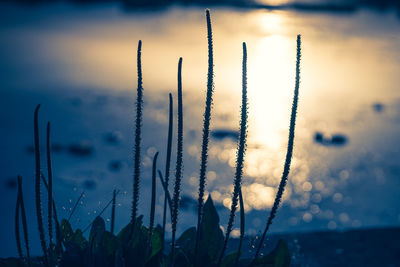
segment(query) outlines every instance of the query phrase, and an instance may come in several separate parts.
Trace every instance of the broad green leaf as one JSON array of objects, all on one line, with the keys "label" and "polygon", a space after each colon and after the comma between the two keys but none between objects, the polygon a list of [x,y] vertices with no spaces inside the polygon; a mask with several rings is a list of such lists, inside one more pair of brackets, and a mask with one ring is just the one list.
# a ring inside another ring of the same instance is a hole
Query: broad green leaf
[{"label": "broad green leaf", "polygon": [[102,252],[102,248],[101,244],[103,236],[105,232],[105,223],[103,219],[99,216],[98,215],[94,221],[91,228],[89,236],[89,256],[91,264],[93,264],[97,266],[102,266],[104,262],[104,257]]},{"label": "broad green leaf", "polygon": [[291,261],[289,250],[286,241],[282,239],[280,239],[275,249],[275,253],[274,264],[275,267],[289,267],[290,265],[290,259]]},{"label": "broad green leaf", "polygon": [[235,252],[233,252],[225,256],[222,261],[221,266],[222,267],[229,267],[234,266],[238,253],[236,250]]},{"label": "broad green leaf", "polygon": [[82,251],[86,249],[88,245],[88,242],[83,235],[82,231],[79,229],[77,229],[73,235],[71,242]]},{"label": "broad green leaf", "polygon": [[194,244],[196,236],[196,227],[191,227],[182,233],[180,237],[177,239],[176,243],[178,247],[183,247],[188,248],[192,245],[194,249]]},{"label": "broad green leaf", "polygon": [[153,233],[151,239],[151,255],[149,256],[149,260],[150,259],[160,252],[162,248],[162,228],[158,225],[153,231]]},{"label": "broad green leaf", "polygon": [[106,254],[105,256],[109,257],[113,256],[117,249],[118,249],[119,245],[117,238],[111,232],[105,231],[102,238],[101,243],[102,251]]},{"label": "broad green leaf", "polygon": [[150,247],[149,233],[147,228],[142,225],[142,221],[143,215],[137,217],[135,221],[134,233],[132,235],[132,223],[129,224],[121,230],[117,237],[121,245],[122,249],[122,256],[121,256],[124,260],[126,266],[144,266],[151,252]]},{"label": "broad green leaf", "polygon": [[212,200],[210,194],[204,206],[204,214],[202,220],[200,240],[199,247],[199,251],[200,257],[203,261],[203,264],[208,264],[217,260],[219,256],[219,254],[224,242],[224,236],[219,223],[219,217]]},{"label": "broad green leaf", "polygon": [[61,238],[63,241],[64,242],[69,243],[73,237],[73,232],[72,228],[70,224],[66,219],[62,219],[60,226],[60,230]]},{"label": "broad green leaf", "polygon": [[273,251],[266,255],[257,259],[256,261],[256,265],[254,266],[258,266],[289,267],[290,265],[290,256],[288,248],[286,243],[284,239],[280,239],[277,245]]},{"label": "broad green leaf", "polygon": [[137,217],[135,221],[134,233],[132,236],[132,223],[130,223],[126,226],[118,233],[117,237],[123,246],[127,246],[129,244],[137,243],[139,236],[141,232],[143,215],[142,215],[138,217]]},{"label": "broad green leaf", "polygon": [[105,223],[103,219],[99,216],[97,216],[92,225],[89,236],[89,243],[92,253],[96,252],[100,245],[103,235],[105,231]]}]

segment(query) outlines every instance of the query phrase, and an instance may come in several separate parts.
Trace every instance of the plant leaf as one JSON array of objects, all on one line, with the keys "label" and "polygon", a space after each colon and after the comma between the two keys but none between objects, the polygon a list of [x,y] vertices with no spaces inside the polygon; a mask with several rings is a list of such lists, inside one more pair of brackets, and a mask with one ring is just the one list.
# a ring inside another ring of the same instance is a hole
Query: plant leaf
[{"label": "plant leaf", "polygon": [[286,241],[282,239],[280,239],[274,250],[268,254],[262,257],[256,259],[254,267],[255,266],[264,266],[283,267],[289,267],[290,265],[290,255]]},{"label": "plant leaf", "polygon": [[203,265],[207,265],[217,260],[221,249],[223,245],[224,241],[224,236],[219,223],[219,217],[212,200],[210,194],[204,206],[204,214],[202,220],[200,237],[199,250],[199,259]]},{"label": "plant leaf", "polygon": [[162,247],[162,228],[158,225],[153,231],[153,233],[151,237],[151,253],[149,257],[149,260],[161,251]]},{"label": "plant leaf", "polygon": [[62,219],[60,226],[60,230],[61,238],[63,242],[63,243],[67,243],[71,242],[73,236],[73,232],[72,228],[70,224],[66,219]]},{"label": "plant leaf", "polygon": [[233,252],[225,256],[222,261],[221,266],[222,267],[227,267],[234,266],[237,256],[237,254],[240,252],[236,251],[234,252]]},{"label": "plant leaf", "polygon": [[101,243],[102,252],[104,253],[107,258],[112,257],[113,257],[114,254],[119,247],[119,245],[117,237],[112,234],[111,232],[105,231],[102,238]]},{"label": "plant leaf", "polygon": [[82,251],[86,250],[88,245],[88,242],[83,235],[83,232],[79,229],[77,229],[73,235],[71,241],[72,243]]}]

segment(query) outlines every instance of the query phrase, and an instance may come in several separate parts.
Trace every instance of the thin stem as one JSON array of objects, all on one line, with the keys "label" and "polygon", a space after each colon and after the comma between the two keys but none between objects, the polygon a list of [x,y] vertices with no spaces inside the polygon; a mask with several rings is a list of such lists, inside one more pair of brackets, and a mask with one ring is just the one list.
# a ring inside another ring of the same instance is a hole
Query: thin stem
[{"label": "thin stem", "polygon": [[[95,219],[84,228],[83,233],[85,233],[90,227],[94,222],[95,221],[97,217],[101,216],[112,203],[114,198],[114,195],[113,197],[102,210]],[[119,193],[119,189],[116,193],[117,196]]]},{"label": "thin stem", "polygon": [[140,39],[138,43],[137,56],[137,65],[138,85],[137,89],[136,112],[136,122],[135,120],[136,126],[135,136],[134,155],[134,167],[133,188],[133,192],[132,213],[131,217],[132,227],[134,227],[134,222],[137,216],[138,205],[139,199],[140,173],[140,156],[141,150],[140,146],[141,140],[142,113],[143,105],[143,90],[141,58],[141,52],[142,42]]},{"label": "thin stem", "polygon": [[165,193],[167,196],[167,200],[170,212],[171,219],[173,215],[173,205],[171,197],[169,191],[166,186],[166,184],[163,178],[163,176],[161,172],[161,171],[158,170],[159,178],[162,185]]},{"label": "thin stem", "polygon": [[176,165],[175,180],[173,202],[172,230],[171,256],[172,263],[174,261],[175,243],[175,238],[178,218],[178,214],[180,194],[181,181],[182,177],[183,159],[183,115],[182,92],[182,58],[180,58],[178,65],[178,122],[177,145],[177,158]]},{"label": "thin stem", "polygon": [[301,46],[301,36],[297,34],[297,44],[296,67],[296,72],[295,85],[294,96],[292,106],[290,122],[288,143],[285,163],[283,172],[282,176],[276,196],[264,231],[259,243],[253,260],[251,266],[254,264],[259,254],[261,248],[264,242],[265,237],[271,224],[275,216],[281,200],[287,181],[290,170],[290,166],[293,152],[294,141],[295,131],[295,125],[296,117],[298,102],[300,75]]},{"label": "thin stem", "polygon": [[213,50],[212,32],[211,23],[210,12],[207,8],[206,13],[207,30],[208,50],[208,71],[207,88],[206,101],[204,115],[203,127],[202,150],[201,155],[200,176],[199,183],[198,206],[198,212],[197,229],[195,247],[195,266],[197,266],[198,258],[198,250],[200,235],[200,227],[202,219],[203,214],[204,200],[204,194],[206,182],[206,172],[207,166],[208,148],[210,127],[211,117],[211,113],[213,96],[214,84],[213,77],[214,79]]},{"label": "thin stem", "polygon": [[218,267],[221,264],[228,242],[233,226],[235,214],[237,208],[239,192],[241,188],[241,182],[243,173],[243,169],[244,157],[246,149],[247,129],[247,54],[246,43],[243,42],[243,51],[242,74],[242,99],[241,114],[240,131],[238,147],[236,165],[236,169],[234,181],[234,188],[230,213],[228,224],[226,231],[224,245],[221,252],[218,263]]},{"label": "thin stem", "polygon": [[22,186],[22,177],[20,176],[18,176],[18,190],[20,209],[22,221],[24,237],[25,246],[27,254],[28,264],[29,265],[31,265],[30,252],[28,235],[28,231],[26,215],[25,211],[23,195]]},{"label": "thin stem", "polygon": [[243,240],[245,231],[245,215],[242,191],[240,187],[239,193],[239,197],[240,215],[240,237],[238,250],[235,262],[235,266],[238,266],[238,264],[240,257]]},{"label": "thin stem", "polygon": [[152,185],[151,202],[150,219],[149,232],[150,240],[152,235],[154,224],[155,209],[156,193],[156,174],[157,164],[157,160],[159,153],[157,151],[153,159],[152,174]]},{"label": "thin stem", "polygon": [[53,181],[52,168],[51,153],[50,132],[50,122],[48,122],[47,127],[46,149],[47,155],[47,159],[48,179],[48,224],[49,242],[50,248],[52,245],[53,240],[52,219],[52,213],[53,207],[52,209],[53,199]]},{"label": "thin stem", "polygon": [[17,247],[18,254],[20,258],[20,260],[23,260],[23,256],[21,243],[20,232],[19,224],[20,224],[19,220],[20,210],[20,192],[18,189],[17,197],[15,213],[15,222],[14,220],[15,226],[15,236]]},{"label": "thin stem", "polygon": [[[162,249],[163,251],[165,240],[165,233],[166,221],[167,201],[171,202],[168,189],[170,170],[170,166],[172,150],[172,146],[173,124],[173,98],[171,93],[169,93],[169,120],[168,133],[167,150],[167,154],[165,170],[165,187],[163,182],[162,182],[165,194],[164,201],[163,213],[163,217],[162,232],[163,232],[162,239]],[[170,208],[171,211],[171,205],[169,202]],[[160,179],[162,179],[161,175],[160,174]]]},{"label": "thin stem", "polygon": [[46,245],[44,230],[43,221],[41,202],[40,178],[41,174],[40,167],[40,150],[39,137],[38,114],[40,106],[39,104],[35,109],[34,118],[34,131],[35,153],[35,186],[36,208],[37,222],[41,245],[43,251],[44,257],[44,262],[45,266],[48,266],[47,246]]},{"label": "thin stem", "polygon": [[[56,206],[55,201],[53,196],[53,202],[52,200],[53,206],[53,216],[55,223],[56,238],[57,250],[60,252],[62,252],[61,238],[60,227],[59,227],[60,225],[58,220]],[[42,181],[47,191],[49,190],[49,187],[47,182],[42,172],[41,175]]]},{"label": "thin stem", "polygon": [[72,210],[71,211],[69,216],[67,220],[69,222],[75,211],[80,201],[84,195],[85,191],[82,191],[81,195],[79,197],[76,201],[74,205]]},{"label": "thin stem", "polygon": [[115,222],[115,216],[116,200],[116,190],[114,189],[113,193],[112,206],[111,223],[110,231],[113,235],[114,232]]}]

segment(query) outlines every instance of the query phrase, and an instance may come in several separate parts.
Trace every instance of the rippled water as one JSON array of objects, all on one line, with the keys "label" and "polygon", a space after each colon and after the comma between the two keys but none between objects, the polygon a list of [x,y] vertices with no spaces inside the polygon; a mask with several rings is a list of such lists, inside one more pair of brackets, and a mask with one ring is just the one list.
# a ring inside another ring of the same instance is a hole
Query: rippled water
[{"label": "rippled water", "polygon": [[[300,33],[303,39],[300,97],[293,163],[282,206],[271,230],[276,232],[327,229],[336,229],[398,225],[400,221],[399,197],[400,153],[397,142],[400,131],[400,51],[400,20],[392,13],[376,13],[365,10],[349,15],[219,8],[212,10],[215,54],[215,94],[211,129],[238,130],[241,87],[241,45],[244,40],[248,46],[249,136],[242,190],[245,202],[247,233],[254,234],[262,230],[280,180],[286,148],[294,79],[296,35]],[[56,5],[52,6],[23,7],[5,6],[1,9],[0,33],[1,117],[1,170],[1,235],[11,240],[16,192],[13,182],[16,174],[22,174],[29,219],[33,221],[30,230],[33,242],[38,243],[34,226],[33,155],[28,151],[33,144],[32,113],[37,103],[41,103],[42,133],[44,138],[46,120],[52,121],[53,142],[61,148],[54,152],[55,194],[60,216],[67,217],[75,201],[84,190],[86,194],[72,220],[75,226],[84,227],[97,215],[111,198],[114,187],[120,190],[117,226],[121,227],[129,221],[131,200],[135,88],[136,84],[136,49],[138,39],[143,40],[143,72],[145,92],[145,109],[143,131],[143,175],[140,212],[148,216],[151,160],[156,150],[161,151],[159,167],[163,169],[166,144],[168,91],[175,94],[178,57],[183,57],[184,115],[184,159],[183,210],[180,216],[180,230],[195,223],[195,202],[197,191],[202,117],[205,94],[207,65],[206,29],[203,9],[174,7],[161,11],[124,14],[117,5],[85,6]],[[226,225],[231,194],[237,142],[232,138],[212,139],[210,146],[207,189],[219,207],[222,226]],[[67,145],[83,142],[93,147],[94,153],[88,156],[75,156],[67,151]],[[331,145],[314,141],[318,131],[327,138],[338,133],[348,141],[342,145]],[[0,256],[14,255],[16,250],[12,246],[1,249]],[[161,219],[163,198],[161,192],[156,210]],[[106,141],[111,132],[119,142]]]}]

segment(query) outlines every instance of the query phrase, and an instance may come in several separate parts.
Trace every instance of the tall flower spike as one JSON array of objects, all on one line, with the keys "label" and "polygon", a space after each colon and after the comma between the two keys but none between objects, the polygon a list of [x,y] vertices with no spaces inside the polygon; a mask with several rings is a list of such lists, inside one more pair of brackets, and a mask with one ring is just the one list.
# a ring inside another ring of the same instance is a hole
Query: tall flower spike
[{"label": "tall flower spike", "polygon": [[132,227],[134,224],[134,222],[137,216],[138,205],[139,199],[140,173],[140,153],[141,133],[142,119],[143,97],[142,72],[141,59],[141,52],[142,42],[140,39],[138,43],[137,56],[137,65],[138,85],[137,89],[136,112],[136,119],[135,123],[136,128],[135,133],[134,158],[134,167],[133,188],[133,192],[132,213],[131,217]]},{"label": "tall flower spike", "polygon": [[111,217],[111,222],[110,231],[113,235],[114,234],[115,222],[115,217],[116,201],[116,189],[113,190],[112,208]]},{"label": "tall flower spike", "polygon": [[153,230],[154,224],[155,209],[156,195],[156,184],[157,160],[159,152],[156,152],[156,153],[153,159],[152,174],[152,185],[151,202],[150,221],[149,230],[149,234],[150,238],[151,238]]},{"label": "tall flower spike", "polygon": [[35,187],[36,209],[37,221],[40,240],[41,245],[43,252],[44,258],[44,262],[45,266],[48,266],[47,246],[46,245],[44,230],[43,221],[41,202],[41,196],[40,183],[41,179],[40,162],[40,150],[39,137],[38,114],[40,106],[39,104],[35,109],[34,116],[34,132],[35,154]]},{"label": "tall flower spike", "polygon": [[[168,128],[167,147],[166,165],[165,168],[165,186],[163,182],[163,186],[165,195],[164,200],[163,216],[162,233],[162,248],[164,248],[165,238],[166,216],[167,218],[167,204],[169,196],[168,193],[168,189],[170,170],[170,166],[172,150],[172,146],[173,124],[173,100],[172,95],[173,94],[169,93],[169,124]],[[161,176],[160,174],[160,179],[162,179]],[[171,210],[171,205],[170,208]]]},{"label": "tall flower spike", "polygon": [[172,222],[172,231],[171,254],[171,261],[173,262],[174,258],[175,246],[175,238],[178,218],[178,214],[180,194],[181,181],[182,177],[183,159],[183,120],[182,87],[182,58],[180,58],[178,65],[178,123],[177,146],[177,157],[176,164],[175,181],[173,199],[173,215],[171,220]]},{"label": "tall flower spike", "polygon": [[52,169],[51,152],[50,131],[50,122],[48,122],[47,127],[46,148],[48,176],[48,225],[49,243],[50,247],[52,247],[53,239],[53,230],[52,223],[53,217],[52,219],[53,203],[53,178]]},{"label": "tall flower spike", "polygon": [[301,35],[297,35],[297,44],[296,67],[296,73],[294,94],[291,113],[289,130],[289,134],[287,150],[286,158],[283,172],[282,176],[276,196],[264,231],[261,238],[256,251],[252,264],[253,266],[259,254],[261,248],[264,242],[265,237],[271,224],[275,216],[281,200],[287,181],[290,170],[290,166],[293,152],[295,129],[296,115],[297,111],[299,90],[300,78],[300,71],[301,49]]},{"label": "tall flower spike", "polygon": [[197,228],[195,248],[195,266],[197,266],[197,262],[198,250],[200,235],[200,227],[202,219],[203,214],[204,198],[204,194],[206,182],[206,172],[207,166],[208,148],[210,127],[211,117],[211,113],[213,98],[214,84],[213,77],[214,79],[213,50],[212,32],[210,12],[207,8],[206,13],[207,30],[208,50],[208,72],[207,87],[205,108],[203,122],[203,127],[202,150],[201,155],[200,176],[199,183],[198,206],[198,215]]},{"label": "tall flower spike", "polygon": [[241,110],[240,133],[239,138],[237,155],[235,176],[234,181],[234,188],[230,213],[228,224],[226,231],[224,245],[221,252],[219,259],[218,266],[221,264],[228,242],[233,226],[236,211],[238,202],[239,193],[241,189],[241,183],[243,172],[243,166],[245,153],[246,149],[247,131],[247,53],[246,44],[247,43],[243,42],[243,51],[242,74],[242,103]]}]

